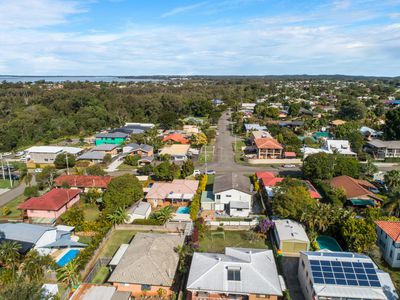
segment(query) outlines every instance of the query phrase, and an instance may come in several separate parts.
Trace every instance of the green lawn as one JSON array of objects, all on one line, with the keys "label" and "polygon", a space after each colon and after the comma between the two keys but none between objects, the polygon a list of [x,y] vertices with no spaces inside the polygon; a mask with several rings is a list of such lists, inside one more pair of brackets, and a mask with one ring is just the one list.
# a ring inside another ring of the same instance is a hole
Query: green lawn
[{"label": "green lawn", "polygon": [[81,243],[87,244],[87,245],[91,242],[92,238],[93,237],[87,236],[80,236],[78,241]]},{"label": "green lawn", "polygon": [[[208,163],[213,161],[214,157],[214,152],[215,150],[213,145],[208,145],[203,147],[202,146],[198,159],[198,163],[202,163],[201,164],[206,162]],[[206,152],[205,150],[206,148]]]},{"label": "green lawn", "polygon": [[244,163],[244,158],[243,154],[244,154],[242,150],[241,150],[245,145],[245,143],[241,140],[237,140],[235,145],[235,143],[232,144],[232,146],[235,153],[234,158],[234,159],[236,163]]},{"label": "green lawn", "polygon": [[21,215],[21,211],[16,208],[28,198],[23,195],[20,196],[14,199],[5,205],[1,207],[1,216],[4,217],[2,210],[4,207],[8,207],[11,211],[11,213],[5,217],[18,217]]},{"label": "green lawn", "polygon": [[215,233],[219,231],[207,231],[203,239],[200,240],[200,251],[207,252],[219,253],[223,253],[226,247],[240,247],[249,248],[264,249],[268,248],[265,240],[258,238],[253,241],[250,237],[251,233],[248,231],[224,231],[225,237],[221,234],[215,234]]},{"label": "green lawn", "polygon": [[120,170],[134,170],[138,168],[137,166],[133,166],[123,163],[120,165],[119,165],[117,169]]},{"label": "green lawn", "polygon": [[129,244],[134,235],[135,235],[136,231],[121,230],[114,231],[112,235],[107,242],[103,248],[100,254],[100,257],[112,257],[115,253],[121,244]]},{"label": "green lawn", "polygon": [[[4,180],[5,179],[0,179],[0,189],[8,189],[10,188],[18,186],[18,181],[14,181],[13,184],[13,186],[11,187],[10,182],[8,179]],[[1,178],[1,174],[0,176]]]},{"label": "green lawn", "polygon": [[85,220],[89,221],[93,221],[96,220],[100,212],[97,206],[98,205],[92,204],[85,204],[83,207],[85,218]]},{"label": "green lawn", "polygon": [[109,274],[109,270],[107,266],[102,266],[97,272],[95,276],[92,280],[91,283],[94,284],[103,284],[107,279]]}]

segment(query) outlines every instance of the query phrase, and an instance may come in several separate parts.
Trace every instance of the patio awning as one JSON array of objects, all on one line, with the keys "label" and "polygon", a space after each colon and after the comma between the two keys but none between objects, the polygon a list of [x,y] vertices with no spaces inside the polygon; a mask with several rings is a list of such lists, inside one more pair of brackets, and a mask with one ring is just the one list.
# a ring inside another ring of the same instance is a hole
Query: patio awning
[{"label": "patio awning", "polygon": [[349,201],[353,204],[351,205],[358,206],[374,206],[376,205],[374,201],[373,200],[365,199],[352,199]]},{"label": "patio awning", "polygon": [[182,199],[182,194],[180,193],[171,193],[167,195],[166,198],[169,199]]},{"label": "patio awning", "polygon": [[188,193],[187,194],[183,194],[182,197],[182,199],[187,200],[191,200],[194,196],[194,194]]},{"label": "patio awning", "polygon": [[85,247],[88,245],[78,242],[76,242],[68,238],[62,238],[58,240],[43,247],[48,248],[55,248],[72,247]]}]

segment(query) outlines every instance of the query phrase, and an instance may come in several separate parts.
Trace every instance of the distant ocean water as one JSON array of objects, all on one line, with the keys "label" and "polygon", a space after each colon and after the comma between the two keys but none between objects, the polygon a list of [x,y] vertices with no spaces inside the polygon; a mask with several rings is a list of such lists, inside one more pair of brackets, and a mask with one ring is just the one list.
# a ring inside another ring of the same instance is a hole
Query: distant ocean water
[{"label": "distant ocean water", "polygon": [[87,81],[90,82],[101,82],[99,81],[106,82],[151,82],[164,81],[160,79],[150,78],[132,78],[113,76],[5,76],[0,75],[0,82],[4,81],[12,83],[23,82],[23,83],[30,82],[40,81],[53,82],[67,82],[65,81],[76,82],[80,81],[83,82]]}]

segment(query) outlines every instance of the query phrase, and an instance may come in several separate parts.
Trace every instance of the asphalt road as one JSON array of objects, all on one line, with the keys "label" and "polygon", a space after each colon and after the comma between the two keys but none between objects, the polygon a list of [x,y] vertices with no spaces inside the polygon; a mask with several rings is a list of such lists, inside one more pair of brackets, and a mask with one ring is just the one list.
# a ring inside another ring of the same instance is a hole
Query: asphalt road
[{"label": "asphalt road", "polygon": [[[12,189],[5,193],[0,195],[0,206],[6,205],[7,203],[23,194],[24,191],[26,186],[27,186],[23,180],[22,181],[16,188]],[[36,183],[35,176],[32,177],[31,185],[35,185]]]}]

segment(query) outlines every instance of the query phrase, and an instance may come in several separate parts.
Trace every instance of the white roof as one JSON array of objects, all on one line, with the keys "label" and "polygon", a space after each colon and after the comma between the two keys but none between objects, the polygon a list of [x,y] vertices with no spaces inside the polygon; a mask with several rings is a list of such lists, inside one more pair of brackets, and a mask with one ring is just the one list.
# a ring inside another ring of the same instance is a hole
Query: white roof
[{"label": "white roof", "polygon": [[46,296],[56,296],[58,293],[58,285],[56,284],[43,284],[42,288],[43,288],[45,297]]},{"label": "white roof", "polygon": [[275,229],[281,241],[300,241],[309,242],[308,236],[307,235],[302,225],[299,223],[289,219],[284,219],[282,220],[276,220],[274,221],[275,227]]},{"label": "white roof", "polygon": [[112,259],[109,263],[109,265],[114,266],[118,265],[118,264],[120,261],[125,252],[128,248],[129,246],[129,244],[121,244],[119,248],[112,258]]},{"label": "white roof", "polygon": [[[232,248],[229,247],[225,249],[225,254],[209,253],[194,253],[190,269],[187,285],[187,289],[191,291],[205,291],[221,293],[256,294],[278,295],[282,297],[282,290],[272,250],[260,249]],[[240,281],[236,281],[228,280],[227,271],[230,268],[237,270],[240,268]]]},{"label": "white roof", "polygon": [[76,147],[70,147],[52,146],[34,146],[25,150],[26,152],[31,153],[54,153],[65,152],[76,155],[77,154],[83,151],[83,149]]},{"label": "white roof", "polygon": [[130,208],[128,209],[128,213],[130,214],[134,214],[139,215],[146,216],[146,214],[149,209],[151,210],[151,207],[150,203],[142,201],[140,201],[138,202]]},{"label": "white roof", "polygon": [[57,225],[56,228],[58,230],[68,232],[72,232],[75,228],[76,227],[64,225]]}]

